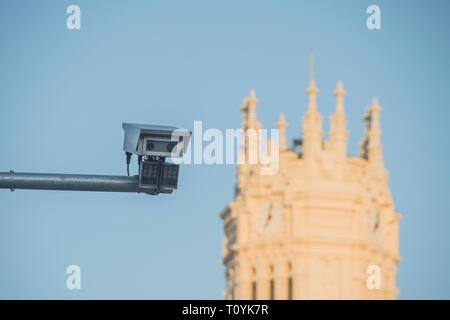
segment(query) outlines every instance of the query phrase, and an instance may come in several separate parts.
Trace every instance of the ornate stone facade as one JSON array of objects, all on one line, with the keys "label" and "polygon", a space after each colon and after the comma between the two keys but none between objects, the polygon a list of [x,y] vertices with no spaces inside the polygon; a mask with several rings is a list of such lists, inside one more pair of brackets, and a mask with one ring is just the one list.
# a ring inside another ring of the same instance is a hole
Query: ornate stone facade
[{"label": "ornate stone facade", "polygon": [[[365,114],[366,131],[360,145],[361,155],[357,157],[347,157],[347,136],[344,100],[345,93],[342,83],[338,82],[336,90],[336,111],[330,118],[329,140],[324,140],[322,132],[322,115],[317,111],[316,98],[318,91],[312,78],[307,93],[309,100],[308,109],[303,118],[303,132],[300,150],[288,149],[285,136],[286,122],[282,114],[277,124],[279,130],[279,169],[276,175],[259,175],[260,164],[238,164],[236,194],[234,199],[221,214],[224,223],[223,252],[223,263],[226,267],[227,286],[224,294],[227,299],[394,299],[398,293],[395,284],[396,264],[400,259],[398,249],[398,225],[401,215],[396,213],[388,185],[388,174],[383,165],[379,118],[381,109],[375,98]],[[241,107],[243,118],[242,130],[262,128],[256,117],[257,98],[253,89]],[[367,283],[369,276],[366,269],[371,265],[379,266],[382,286],[378,289],[369,289]],[[248,143],[239,156],[248,159]]]}]

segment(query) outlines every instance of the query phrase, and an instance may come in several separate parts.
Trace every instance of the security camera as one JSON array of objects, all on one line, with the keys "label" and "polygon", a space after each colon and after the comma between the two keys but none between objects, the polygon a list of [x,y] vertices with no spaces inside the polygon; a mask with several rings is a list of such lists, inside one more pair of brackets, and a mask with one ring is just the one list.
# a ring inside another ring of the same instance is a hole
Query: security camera
[{"label": "security camera", "polygon": [[179,165],[165,162],[165,157],[182,157],[186,150],[190,140],[191,132],[185,129],[168,126],[123,123],[124,134],[124,143],[123,148],[127,158],[127,172],[129,176],[129,167],[131,155],[135,153],[138,157],[139,173],[139,187],[143,189],[148,189],[150,193],[170,193],[177,188],[178,180]]},{"label": "security camera", "polygon": [[[126,154],[127,176],[68,174],[49,174],[5,172],[0,172],[0,189],[9,189],[13,191],[17,189],[46,190],[89,191],[120,192],[134,192],[155,195],[161,193],[172,193],[178,186],[179,164],[165,162],[167,157],[182,157],[186,152],[191,135],[189,130],[166,126],[122,123],[125,134],[123,148]],[[139,170],[137,175],[130,176],[130,161],[133,154],[137,155],[138,159]]]},{"label": "security camera", "polygon": [[123,123],[124,135],[124,144],[123,148],[125,152],[138,155],[138,156],[155,157],[182,157],[186,150],[190,140],[191,132],[185,129],[168,126]]}]

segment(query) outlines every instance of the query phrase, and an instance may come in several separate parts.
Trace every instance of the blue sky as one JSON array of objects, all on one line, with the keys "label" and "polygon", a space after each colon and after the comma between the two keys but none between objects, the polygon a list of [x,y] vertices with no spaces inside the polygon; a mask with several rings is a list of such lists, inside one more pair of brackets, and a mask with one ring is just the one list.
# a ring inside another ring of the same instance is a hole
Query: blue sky
[{"label": "blue sky", "polygon": [[[0,171],[123,174],[125,169],[122,148],[122,121],[174,125],[193,129],[193,120],[202,120],[204,128],[237,128],[241,120],[239,108],[243,97],[254,87],[259,100],[258,118],[265,127],[273,127],[280,112],[284,112],[289,125],[287,132],[289,140],[301,134],[301,117],[306,110],[309,47],[315,49],[315,78],[319,89],[318,106],[326,121],[334,108],[333,89],[341,79],[348,94],[345,101],[349,138],[349,155],[357,155],[364,125],[361,116],[373,97],[378,97],[383,110],[381,117],[385,164],[390,173],[390,186],[397,210],[404,216],[400,224],[400,251],[402,258],[397,279],[401,298],[450,298],[449,202],[450,180],[447,122],[450,114],[449,66],[449,1],[443,1],[188,1],[10,1],[0,3]],[[171,195],[150,196],[130,194],[82,193],[39,191],[0,191],[0,298],[210,298],[220,298],[224,285],[224,270],[218,261],[221,257],[222,224],[218,214],[234,196],[235,166],[190,165],[181,167],[179,189]],[[82,272],[82,290],[67,291],[65,268],[72,264],[80,265]],[[71,3],[81,6],[81,30],[67,30],[65,10]],[[372,4],[380,5],[382,30],[366,29],[366,8]]]}]

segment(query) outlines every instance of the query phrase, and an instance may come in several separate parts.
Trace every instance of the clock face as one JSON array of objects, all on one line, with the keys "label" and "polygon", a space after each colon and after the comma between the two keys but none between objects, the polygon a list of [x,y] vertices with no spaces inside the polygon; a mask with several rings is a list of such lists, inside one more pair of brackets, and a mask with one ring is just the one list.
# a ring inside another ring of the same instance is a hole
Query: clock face
[{"label": "clock face", "polygon": [[274,234],[280,230],[283,225],[285,219],[283,206],[279,202],[270,201],[261,205],[255,216],[255,225],[257,229],[260,234],[265,235]]},{"label": "clock face", "polygon": [[382,230],[382,220],[381,215],[379,211],[375,209],[370,209],[368,213],[369,215],[369,231],[372,236],[377,240],[381,240]]}]

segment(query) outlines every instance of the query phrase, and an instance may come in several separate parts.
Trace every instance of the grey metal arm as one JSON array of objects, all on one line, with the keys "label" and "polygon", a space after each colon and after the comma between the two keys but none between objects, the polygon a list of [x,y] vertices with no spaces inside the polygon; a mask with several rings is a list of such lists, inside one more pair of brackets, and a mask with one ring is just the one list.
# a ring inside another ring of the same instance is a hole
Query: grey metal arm
[{"label": "grey metal arm", "polygon": [[0,189],[10,189],[13,191],[17,189],[50,190],[86,191],[121,192],[130,192],[137,193],[141,192],[148,193],[152,193],[152,190],[139,188],[139,180],[138,176],[117,176],[95,175],[67,174],[49,174],[4,172],[0,172]]}]

